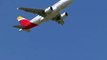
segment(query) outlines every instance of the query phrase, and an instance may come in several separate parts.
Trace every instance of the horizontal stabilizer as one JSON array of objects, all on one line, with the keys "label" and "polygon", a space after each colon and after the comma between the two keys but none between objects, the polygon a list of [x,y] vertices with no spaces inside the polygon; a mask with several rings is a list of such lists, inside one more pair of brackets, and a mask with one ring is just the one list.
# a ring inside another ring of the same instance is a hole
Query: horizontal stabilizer
[{"label": "horizontal stabilizer", "polygon": [[41,15],[41,16],[45,17],[46,16],[46,12],[45,14],[44,10],[40,9],[36,9],[28,8],[21,7],[16,9],[21,10],[28,12],[35,14]]},{"label": "horizontal stabilizer", "polygon": [[22,29],[25,28],[19,25],[16,25],[12,27],[20,29],[19,30],[19,32],[23,31],[23,30],[27,32],[30,32],[30,29]]},{"label": "horizontal stabilizer", "polygon": [[25,28],[19,25],[16,25],[12,27],[22,29]]}]

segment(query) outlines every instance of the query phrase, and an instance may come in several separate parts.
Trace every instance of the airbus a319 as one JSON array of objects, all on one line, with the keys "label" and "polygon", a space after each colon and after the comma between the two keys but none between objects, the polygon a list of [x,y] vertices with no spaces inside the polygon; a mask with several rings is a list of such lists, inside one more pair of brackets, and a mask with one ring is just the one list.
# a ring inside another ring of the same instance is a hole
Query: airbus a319
[{"label": "airbus a319", "polygon": [[18,16],[17,19],[20,24],[21,25],[16,25],[13,27],[18,28],[19,28],[19,31],[25,31],[29,32],[31,28],[35,27],[44,22],[50,20],[52,20],[58,23],[59,24],[63,25],[64,23],[64,18],[68,16],[68,14],[69,13],[65,12],[61,14],[60,13],[61,9],[62,10],[70,4],[71,4],[72,0],[59,0],[58,2],[51,6],[50,6],[44,10],[42,9],[37,9],[29,8],[21,7],[16,9],[21,10],[35,14],[39,14],[37,16],[30,20],[27,19],[21,16]]}]

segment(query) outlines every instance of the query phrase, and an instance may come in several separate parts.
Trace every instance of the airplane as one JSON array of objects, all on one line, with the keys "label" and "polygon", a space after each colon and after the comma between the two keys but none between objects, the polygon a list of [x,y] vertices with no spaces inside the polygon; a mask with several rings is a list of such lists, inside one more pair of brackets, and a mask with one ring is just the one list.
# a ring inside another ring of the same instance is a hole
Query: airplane
[{"label": "airplane", "polygon": [[65,12],[61,14],[60,13],[61,9],[62,10],[70,4],[71,4],[72,0],[59,0],[58,2],[51,6],[50,6],[44,10],[42,9],[37,9],[29,8],[21,7],[16,9],[20,10],[24,10],[23,11],[35,14],[39,14],[31,20],[29,20],[21,16],[18,16],[17,19],[20,24],[21,25],[16,25],[13,27],[18,28],[19,28],[19,33],[21,31],[25,31],[30,32],[30,29],[37,26],[42,23],[49,20],[52,20],[58,23],[59,24],[63,25],[64,23],[64,18],[68,16],[68,14],[69,13]]}]

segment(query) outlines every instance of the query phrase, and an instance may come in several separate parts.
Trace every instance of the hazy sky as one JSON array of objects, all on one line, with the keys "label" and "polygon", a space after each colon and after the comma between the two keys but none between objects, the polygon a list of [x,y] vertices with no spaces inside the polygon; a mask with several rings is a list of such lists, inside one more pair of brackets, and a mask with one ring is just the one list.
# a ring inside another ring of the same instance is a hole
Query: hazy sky
[{"label": "hazy sky", "polygon": [[67,12],[69,13],[69,16],[65,19],[65,23],[64,26],[59,25],[51,20],[40,25],[39,26],[32,29],[31,28],[31,32],[27,33],[28,32],[18,32],[18,29],[11,27],[19,24],[16,19],[18,15],[19,16],[20,15],[27,18],[27,19],[31,19],[36,16],[36,15],[29,13],[28,13],[21,11],[16,10],[17,7],[21,7],[40,8],[44,9],[49,6],[50,6],[59,0],[1,0],[0,3],[0,45],[0,60],[107,60],[107,0],[74,0],[74,2],[60,13]]}]

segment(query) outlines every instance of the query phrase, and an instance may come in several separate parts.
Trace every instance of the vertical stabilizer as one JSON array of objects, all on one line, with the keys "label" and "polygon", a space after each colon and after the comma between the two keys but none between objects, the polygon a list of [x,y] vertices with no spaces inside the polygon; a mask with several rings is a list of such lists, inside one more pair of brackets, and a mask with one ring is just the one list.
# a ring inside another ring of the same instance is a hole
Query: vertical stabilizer
[{"label": "vertical stabilizer", "polygon": [[18,16],[17,19],[19,22],[21,26],[26,26],[30,24],[30,21],[27,19],[21,16]]}]

